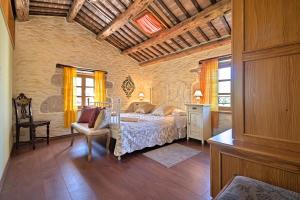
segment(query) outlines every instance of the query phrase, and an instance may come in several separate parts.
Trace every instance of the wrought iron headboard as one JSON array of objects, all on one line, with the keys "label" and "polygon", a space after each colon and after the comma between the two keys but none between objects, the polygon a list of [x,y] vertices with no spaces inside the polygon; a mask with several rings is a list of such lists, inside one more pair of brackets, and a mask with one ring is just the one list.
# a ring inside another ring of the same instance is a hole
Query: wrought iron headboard
[{"label": "wrought iron headboard", "polygon": [[113,97],[112,102],[90,102],[88,99],[88,104],[89,106],[104,107],[106,108],[110,117],[110,124],[115,126],[111,126],[113,127],[118,126],[116,127],[120,128],[120,121],[121,103],[120,98],[114,98]]}]

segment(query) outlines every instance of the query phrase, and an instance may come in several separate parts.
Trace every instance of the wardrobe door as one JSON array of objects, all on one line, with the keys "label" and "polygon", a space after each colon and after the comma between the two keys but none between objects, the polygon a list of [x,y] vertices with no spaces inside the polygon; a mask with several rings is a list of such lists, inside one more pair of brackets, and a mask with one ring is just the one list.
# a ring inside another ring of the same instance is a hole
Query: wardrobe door
[{"label": "wardrobe door", "polygon": [[300,151],[300,52],[300,0],[233,0],[233,69],[233,129],[234,137],[238,139],[285,149]]}]

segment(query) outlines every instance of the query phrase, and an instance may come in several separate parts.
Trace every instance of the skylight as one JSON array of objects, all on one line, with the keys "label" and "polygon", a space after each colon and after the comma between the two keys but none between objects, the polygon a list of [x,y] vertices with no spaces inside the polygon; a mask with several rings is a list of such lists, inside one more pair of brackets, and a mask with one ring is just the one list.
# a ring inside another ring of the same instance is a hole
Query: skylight
[{"label": "skylight", "polygon": [[140,27],[139,28],[146,33],[151,35],[160,31],[163,29],[163,25],[159,22],[153,14],[149,12],[145,12],[145,13],[136,19],[135,20],[136,24]]}]

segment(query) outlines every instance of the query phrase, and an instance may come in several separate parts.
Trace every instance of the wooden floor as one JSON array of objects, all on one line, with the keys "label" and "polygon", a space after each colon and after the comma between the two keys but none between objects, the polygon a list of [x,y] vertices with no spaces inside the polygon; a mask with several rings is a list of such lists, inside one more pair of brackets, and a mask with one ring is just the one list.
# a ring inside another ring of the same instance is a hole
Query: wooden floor
[{"label": "wooden floor", "polygon": [[142,155],[148,149],[130,154],[119,161],[114,157],[112,153],[107,155],[104,149],[101,145],[101,140],[93,142],[93,160],[89,164],[87,161],[87,148],[85,139],[82,137],[77,137],[73,148],[69,147],[70,138],[51,140],[49,147],[44,143],[38,144],[34,152],[29,145],[20,147],[18,151],[13,152],[8,169],[6,178],[0,196],[0,200],[13,200],[18,199],[27,200],[44,200],[42,199],[61,200],[75,199],[82,200],[105,199],[112,200],[117,199],[128,200],[135,199],[139,200],[158,199],[160,200],[169,199],[175,200],[180,199],[185,200],[196,199],[203,200],[210,199],[209,192],[209,148],[205,145],[203,148],[198,141],[191,141],[187,142],[183,140],[177,142],[179,143],[203,151],[201,153],[168,169],[160,164]]}]

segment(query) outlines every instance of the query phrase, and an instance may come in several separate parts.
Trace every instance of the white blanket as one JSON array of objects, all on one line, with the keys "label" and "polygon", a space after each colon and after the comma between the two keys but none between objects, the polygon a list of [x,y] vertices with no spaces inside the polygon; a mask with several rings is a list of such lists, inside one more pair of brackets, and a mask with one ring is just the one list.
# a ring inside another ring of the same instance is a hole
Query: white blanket
[{"label": "white blanket", "polygon": [[[140,150],[146,147],[151,147],[157,145],[162,145],[166,143],[170,143],[177,139],[186,137],[186,116],[156,116],[149,114],[125,113],[121,113],[121,119],[132,119],[129,121],[121,121],[121,131],[115,136],[116,144],[114,152],[115,156],[119,156],[138,150]],[[136,119],[138,120],[131,120]],[[111,128],[114,129],[114,127]]]}]

